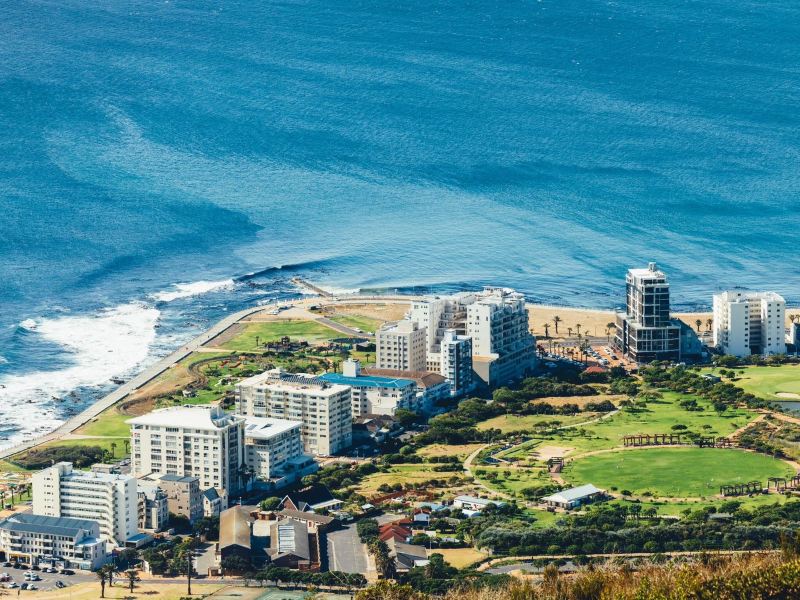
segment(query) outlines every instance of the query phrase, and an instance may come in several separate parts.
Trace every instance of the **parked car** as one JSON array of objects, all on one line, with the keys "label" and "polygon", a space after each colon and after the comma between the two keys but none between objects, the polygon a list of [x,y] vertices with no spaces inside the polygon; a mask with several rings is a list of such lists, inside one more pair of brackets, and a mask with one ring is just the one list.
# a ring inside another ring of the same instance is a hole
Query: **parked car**
[{"label": "parked car", "polygon": [[61,580],[57,580],[55,583],[56,587],[60,589],[66,587],[66,586]]}]

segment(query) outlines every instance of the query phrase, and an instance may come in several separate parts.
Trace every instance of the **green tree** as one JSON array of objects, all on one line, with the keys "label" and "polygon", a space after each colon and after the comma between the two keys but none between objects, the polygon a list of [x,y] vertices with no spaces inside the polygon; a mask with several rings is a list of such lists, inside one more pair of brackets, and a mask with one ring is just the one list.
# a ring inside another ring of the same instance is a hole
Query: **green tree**
[{"label": "green tree", "polygon": [[140,581],[138,573],[135,569],[130,569],[125,572],[127,577],[129,585],[129,589],[131,593],[133,593],[135,584],[136,582]]}]

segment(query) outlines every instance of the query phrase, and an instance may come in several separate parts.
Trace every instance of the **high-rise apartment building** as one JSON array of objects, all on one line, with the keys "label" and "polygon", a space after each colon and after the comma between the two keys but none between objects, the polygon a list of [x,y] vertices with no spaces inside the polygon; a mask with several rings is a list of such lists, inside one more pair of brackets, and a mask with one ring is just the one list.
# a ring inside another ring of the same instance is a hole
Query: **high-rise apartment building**
[{"label": "high-rise apartment building", "polygon": [[333,384],[309,375],[286,373],[279,369],[273,369],[240,382],[236,387],[236,411],[241,415],[292,420],[302,422],[301,436],[305,451],[313,455],[330,456],[348,448],[352,443],[352,423],[351,390],[349,386]]},{"label": "high-rise apartment building", "polygon": [[447,380],[450,385],[450,391],[453,396],[461,396],[474,388],[473,375],[472,350],[472,338],[465,335],[458,335],[455,330],[447,329],[441,342],[440,359],[441,363],[440,372]]},{"label": "high-rise apartment building", "polygon": [[472,338],[472,367],[476,375],[490,386],[500,385],[522,378],[536,367],[535,337],[530,333],[524,296],[508,288],[486,288],[480,293],[462,293],[446,297],[433,297],[414,302],[408,316],[409,320],[416,322],[426,330],[426,345],[428,369],[448,377],[443,368],[442,345],[446,332],[452,329],[451,339]]},{"label": "high-rise apartment building", "polygon": [[265,482],[269,482],[274,487],[282,487],[318,470],[320,465],[310,456],[305,454],[302,439],[302,422],[282,419],[247,416],[245,428],[245,461],[254,477]]},{"label": "high-rise apartment building", "polygon": [[656,267],[656,263],[650,263],[646,269],[629,269],[626,278],[626,314],[617,314],[615,344],[623,354],[640,363],[655,361],[679,361],[681,356],[681,324],[670,318],[670,290],[666,275]]},{"label": "high-rise apartment building", "polygon": [[61,462],[35,473],[32,478],[33,494],[33,513],[38,515],[97,521],[101,538],[120,547],[138,533],[138,506],[137,483],[135,478],[127,475],[87,472],[74,470],[71,462]]},{"label": "high-rise apartment building", "polygon": [[208,406],[187,406],[159,409],[127,421],[131,428],[131,469],[134,476],[141,477],[152,473],[194,477],[198,478],[201,489],[216,488],[234,494],[240,490],[240,470],[243,466],[244,420],[241,416],[226,414],[218,405]]},{"label": "high-rise apartment building", "polygon": [[753,292],[732,290],[713,295],[713,344],[724,353],[742,357],[754,354],[772,355],[786,353],[785,318],[785,299],[775,292]]},{"label": "high-rise apartment building", "polygon": [[402,320],[397,322],[387,323],[380,327],[376,332],[376,368],[406,371],[424,371],[426,367],[426,328],[415,322],[407,320]]}]

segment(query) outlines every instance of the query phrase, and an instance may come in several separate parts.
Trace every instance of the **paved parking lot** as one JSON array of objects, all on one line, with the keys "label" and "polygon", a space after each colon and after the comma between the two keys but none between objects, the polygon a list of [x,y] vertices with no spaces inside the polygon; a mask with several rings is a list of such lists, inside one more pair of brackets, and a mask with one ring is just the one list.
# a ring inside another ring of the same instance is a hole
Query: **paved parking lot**
[{"label": "paved parking lot", "polygon": [[[36,573],[41,579],[40,581],[28,582],[36,586],[37,591],[41,591],[57,589],[56,582],[61,580],[66,586],[98,580],[94,574],[75,571],[75,575],[68,575],[45,573],[37,570]],[[7,573],[16,584],[20,585],[27,582],[24,576],[27,569],[15,569],[12,567],[0,567],[0,573]],[[10,582],[0,583],[1,587],[6,588]],[[22,590],[21,593],[25,594],[28,590]]]}]

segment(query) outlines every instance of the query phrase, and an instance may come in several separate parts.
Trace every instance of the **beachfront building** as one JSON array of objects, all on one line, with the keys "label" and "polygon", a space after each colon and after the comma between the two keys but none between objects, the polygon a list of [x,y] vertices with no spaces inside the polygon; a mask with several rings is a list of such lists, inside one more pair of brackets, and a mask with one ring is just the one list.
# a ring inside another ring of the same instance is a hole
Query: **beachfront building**
[{"label": "beachfront building", "polygon": [[128,475],[89,472],[74,470],[71,462],[61,462],[35,473],[32,478],[33,496],[33,513],[37,515],[93,520],[98,522],[102,539],[118,546],[123,546],[127,540],[138,534],[138,500],[136,479]]},{"label": "beachfront building", "polygon": [[237,493],[241,487],[240,471],[244,468],[243,451],[245,419],[237,415],[228,415],[218,406],[186,406],[159,409],[127,421],[131,428],[131,471],[135,478],[155,474],[197,477],[201,489],[215,488],[225,491],[227,496]]},{"label": "beachfront building", "polygon": [[138,526],[139,530],[149,532],[159,532],[166,528],[168,524],[170,511],[167,496],[159,486],[157,481],[144,481],[140,479],[137,480],[138,500]]},{"label": "beachfront building", "polygon": [[782,354],[786,353],[785,318],[785,299],[775,292],[753,292],[733,290],[713,295],[713,343],[723,353],[741,357],[757,354],[767,355]]},{"label": "beachfront building", "polygon": [[305,454],[302,439],[302,422],[283,419],[256,417],[246,417],[245,432],[245,463],[248,468],[248,473],[258,481],[267,483],[270,488],[280,488],[295,482],[305,476],[315,472],[319,469],[318,463],[310,456]]},{"label": "beachfront building", "polygon": [[407,320],[383,324],[375,333],[376,347],[376,367],[380,368],[407,371],[415,371],[424,370],[426,366],[426,330],[416,322]]},{"label": "beachfront building", "polygon": [[523,295],[507,288],[486,288],[481,292],[467,292],[445,297],[431,297],[413,302],[408,318],[426,329],[427,369],[449,377],[442,367],[448,362],[442,359],[442,343],[447,335],[459,340],[461,336],[472,338],[472,370],[483,382],[492,387],[520,379],[534,370],[537,361],[534,335],[529,332],[528,315]]},{"label": "beachfront building", "polygon": [[43,563],[49,567],[53,560],[67,568],[75,568],[87,570],[95,570],[108,562],[109,557],[107,553],[105,540],[101,539],[100,526],[96,520],[48,516],[29,513],[17,513],[0,520],[0,552],[4,553],[6,560],[15,560],[32,565]]},{"label": "beachfront building", "polygon": [[450,385],[446,378],[437,373],[426,371],[402,371],[387,369],[379,369],[371,367],[361,368],[361,373],[366,376],[408,379],[415,383],[416,402],[414,403],[416,407],[415,411],[426,415],[436,411],[437,402],[448,400],[451,396]]},{"label": "beachfront building", "polygon": [[455,397],[464,395],[474,388],[472,358],[472,338],[465,335],[460,335],[453,329],[447,329],[444,333],[441,343],[440,359],[441,363],[440,371],[449,383],[451,395]]},{"label": "beachfront building", "polygon": [[344,362],[342,373],[325,373],[318,378],[333,385],[342,385],[351,387],[351,405],[352,417],[356,418],[364,414],[389,415],[394,415],[398,408],[414,411],[420,411],[417,401],[416,385],[414,381],[410,379],[364,375],[361,371],[360,361],[349,359]]},{"label": "beachfront building", "polygon": [[349,386],[330,383],[322,379],[304,374],[289,374],[278,368],[247,379],[237,384],[235,393],[237,414],[266,418],[285,419],[302,422],[301,436],[305,451],[313,455],[330,456],[348,448],[352,442],[352,422],[351,391]]},{"label": "beachfront building", "polygon": [[656,263],[650,263],[646,269],[629,269],[626,278],[626,313],[617,315],[615,342],[617,349],[632,360],[641,363],[656,361],[677,361],[681,359],[681,326],[677,319],[670,319],[670,290],[666,275],[656,267]]}]

